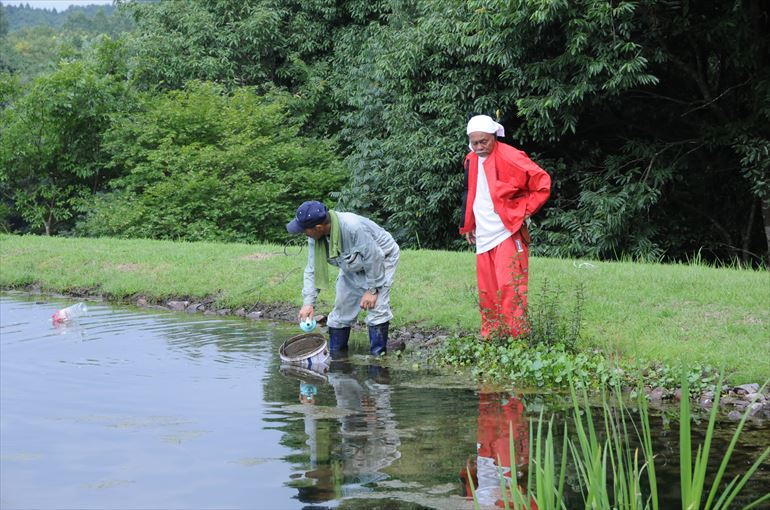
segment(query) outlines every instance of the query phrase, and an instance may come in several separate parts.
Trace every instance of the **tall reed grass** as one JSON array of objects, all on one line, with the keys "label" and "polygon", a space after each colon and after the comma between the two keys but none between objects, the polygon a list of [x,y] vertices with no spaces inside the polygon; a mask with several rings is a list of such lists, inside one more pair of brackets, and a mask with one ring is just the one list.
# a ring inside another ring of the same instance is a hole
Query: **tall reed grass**
[{"label": "tall reed grass", "polygon": [[[499,467],[501,498],[497,505],[514,510],[550,510],[574,508],[574,502],[569,506],[564,484],[569,468],[576,473],[583,509],[656,510],[661,509],[658,490],[659,482],[655,467],[655,455],[646,397],[640,391],[635,401],[636,414],[627,406],[619,389],[611,390],[614,405],[610,405],[607,391],[603,392],[601,426],[597,428],[585,391],[580,394],[571,386],[572,414],[575,430],[570,436],[566,420],[561,433],[561,455],[557,457],[557,434],[554,430],[554,419],[546,420],[541,412],[536,424],[530,423],[530,438],[534,432],[535,441],[530,442],[528,475],[525,487],[521,487],[515,469],[511,469],[511,480],[507,479]],[[719,453],[721,460],[716,473],[708,473],[708,461],[711,454],[720,401],[717,396],[711,410],[704,440],[697,447],[693,444],[691,426],[693,415],[688,398],[684,397],[680,401],[679,443],[681,510],[723,510],[735,508],[736,498],[759,467],[770,455],[770,447],[765,448],[745,472],[725,481],[725,473],[749,414],[749,407],[745,412],[726,449]],[[745,509],[758,508],[770,500],[770,492],[741,507]],[[683,397],[688,395],[688,382],[685,374],[681,379]],[[514,443],[510,440],[510,458],[515,459]],[[474,506],[480,508],[474,491]]]}]

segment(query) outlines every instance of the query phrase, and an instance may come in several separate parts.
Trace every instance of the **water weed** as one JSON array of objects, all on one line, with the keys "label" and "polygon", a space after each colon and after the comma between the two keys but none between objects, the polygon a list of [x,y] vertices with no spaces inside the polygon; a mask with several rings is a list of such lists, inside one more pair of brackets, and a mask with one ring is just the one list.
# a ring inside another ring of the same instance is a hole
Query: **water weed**
[{"label": "water weed", "polygon": [[[561,442],[561,458],[557,454],[557,437],[553,427],[553,418],[546,421],[541,410],[534,442],[530,443],[526,487],[522,488],[514,468],[509,481],[500,467],[501,497],[497,505],[507,509],[525,509],[552,510],[576,507],[565,491],[565,480],[569,475],[578,481],[572,487],[586,509],[655,510],[661,509],[649,413],[646,400],[639,391],[633,407],[627,406],[620,388],[615,386],[612,390],[614,404],[610,405],[607,397],[606,386],[602,386],[601,418],[595,421],[585,390],[579,393],[574,384],[570,384],[574,432],[570,432],[565,421]],[[725,452],[721,452],[721,460],[716,473],[708,473],[708,464],[719,405],[718,400],[714,403],[703,443],[694,448],[690,424],[693,418],[688,398],[681,398],[679,428],[680,498],[683,510],[724,510],[735,507],[736,497],[761,464],[770,456],[770,447],[765,448],[746,471],[723,483],[724,473],[731,460],[733,450],[749,414],[747,409]],[[764,494],[740,508],[757,508],[770,499],[770,494]],[[688,372],[683,370],[680,381],[684,394],[688,391]],[[510,459],[515,458],[514,444],[510,442]]]}]

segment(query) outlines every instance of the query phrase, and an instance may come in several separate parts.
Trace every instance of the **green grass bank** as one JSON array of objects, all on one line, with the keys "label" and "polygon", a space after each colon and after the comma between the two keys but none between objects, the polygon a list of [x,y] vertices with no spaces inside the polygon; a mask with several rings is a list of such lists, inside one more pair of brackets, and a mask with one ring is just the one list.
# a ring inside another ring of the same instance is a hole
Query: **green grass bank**
[{"label": "green grass bank", "polygon": [[[594,347],[629,360],[648,360],[670,363],[706,363],[723,369],[731,383],[761,382],[770,377],[770,272],[710,267],[698,264],[665,265],[624,262],[593,262],[533,257],[530,262],[530,304],[535,304],[544,285],[560,288],[565,308],[572,308],[577,287],[582,287],[584,296],[582,348]],[[307,250],[298,246],[257,245],[136,240],[66,238],[0,235],[0,287],[7,289],[39,285],[43,292],[97,294],[116,301],[125,301],[140,295],[151,301],[182,297],[194,298],[215,297],[217,305],[226,308],[252,307],[256,304],[294,304],[299,309],[302,276]],[[439,327],[454,332],[475,332],[479,326],[476,295],[474,253],[404,249],[392,295],[396,326],[406,325],[421,328]],[[316,310],[326,314],[332,307],[334,291],[322,295]]]}]

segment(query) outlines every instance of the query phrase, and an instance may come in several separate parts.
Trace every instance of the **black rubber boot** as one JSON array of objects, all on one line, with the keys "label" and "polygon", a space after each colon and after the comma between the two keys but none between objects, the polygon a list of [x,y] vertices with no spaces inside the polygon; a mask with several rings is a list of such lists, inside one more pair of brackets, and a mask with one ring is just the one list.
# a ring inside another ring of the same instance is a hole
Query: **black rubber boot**
[{"label": "black rubber boot", "polygon": [[373,326],[369,326],[368,329],[370,344],[370,353],[375,356],[386,354],[387,349],[389,321],[381,324]]},{"label": "black rubber boot", "polygon": [[338,358],[344,356],[348,350],[348,344],[351,328],[349,327],[338,328],[328,327],[329,337],[329,347],[332,358]]}]

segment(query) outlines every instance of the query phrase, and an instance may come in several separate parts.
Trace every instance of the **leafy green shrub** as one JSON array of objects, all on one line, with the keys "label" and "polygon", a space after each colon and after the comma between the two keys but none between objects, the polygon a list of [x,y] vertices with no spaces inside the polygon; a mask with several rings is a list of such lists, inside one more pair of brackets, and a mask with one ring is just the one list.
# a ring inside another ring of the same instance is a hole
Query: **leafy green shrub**
[{"label": "leafy green shrub", "polygon": [[10,100],[7,107],[0,109],[0,200],[10,205],[8,215],[20,231],[51,234],[71,229],[78,213],[88,206],[92,194],[102,188],[109,175],[105,170],[106,158],[102,148],[102,135],[110,124],[110,115],[119,109],[127,93],[125,84],[87,62],[62,63],[54,73],[36,78],[20,96],[13,90],[14,86],[5,78],[0,86],[0,100]]},{"label": "leafy green shrub", "polygon": [[624,371],[618,367],[611,364],[603,354],[598,352],[576,353],[569,351],[562,345],[550,345],[540,344],[530,347],[523,342],[515,341],[507,344],[480,341],[473,337],[452,337],[434,354],[433,361],[442,365],[448,365],[469,370],[472,376],[484,380],[511,381],[520,386],[565,388],[569,380],[573,379],[578,387],[592,387],[608,383],[615,384],[623,381]]},{"label": "leafy green shrub", "polygon": [[430,358],[433,363],[469,371],[471,376],[483,381],[509,382],[521,387],[547,387],[553,389],[566,389],[570,379],[578,388],[596,388],[606,385],[633,388],[644,386],[648,388],[662,388],[672,393],[676,388],[682,376],[687,378],[690,397],[696,398],[704,392],[715,389],[718,373],[713,367],[696,364],[685,368],[678,364],[613,359],[598,350],[579,352],[567,349],[564,344],[549,345],[544,343],[529,345],[522,341],[507,342],[481,341],[477,338],[456,336],[448,339]]},{"label": "leafy green shrub", "polygon": [[159,239],[236,241],[240,242],[281,241],[287,236],[284,227],[301,201],[311,199],[324,200],[344,183],[344,175],[331,143],[299,135],[299,120],[286,114],[291,99],[281,92],[258,97],[252,89],[242,88],[230,96],[215,84],[191,82],[184,91],[173,91],[145,98],[141,111],[118,118],[106,136],[105,149],[111,153],[111,166],[122,168],[123,177],[112,182],[113,192],[100,197],[86,219],[78,227],[78,234],[93,236],[138,237]]},{"label": "leafy green shrub", "polygon": [[584,292],[584,287],[581,283],[575,290],[575,297],[574,306],[571,312],[564,309],[560,298],[563,294],[559,286],[551,287],[546,278],[537,299],[530,305],[527,317],[528,333],[524,338],[529,346],[544,345],[548,346],[561,345],[567,352],[575,352],[580,338],[585,297]]}]

